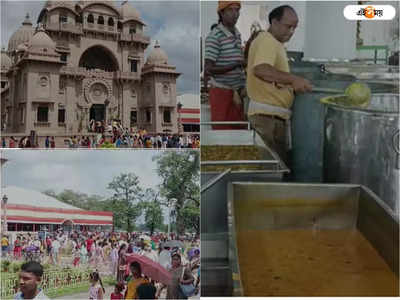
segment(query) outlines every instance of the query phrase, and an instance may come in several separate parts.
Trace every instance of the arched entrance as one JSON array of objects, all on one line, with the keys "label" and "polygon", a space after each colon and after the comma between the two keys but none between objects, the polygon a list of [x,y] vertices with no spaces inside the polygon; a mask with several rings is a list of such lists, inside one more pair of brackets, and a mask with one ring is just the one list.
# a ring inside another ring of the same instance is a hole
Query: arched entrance
[{"label": "arched entrance", "polygon": [[101,46],[94,46],[87,49],[82,55],[79,62],[79,67],[83,67],[87,69],[100,69],[109,72],[113,72],[118,70],[118,63],[113,54],[107,49]]},{"label": "arched entrance", "polygon": [[90,109],[90,120],[99,121],[105,121],[105,114],[106,108],[104,104],[93,104]]},{"label": "arched entrance", "polygon": [[73,225],[74,225],[72,221],[70,220],[65,220],[62,225],[63,230],[66,231],[72,231],[73,229]]}]

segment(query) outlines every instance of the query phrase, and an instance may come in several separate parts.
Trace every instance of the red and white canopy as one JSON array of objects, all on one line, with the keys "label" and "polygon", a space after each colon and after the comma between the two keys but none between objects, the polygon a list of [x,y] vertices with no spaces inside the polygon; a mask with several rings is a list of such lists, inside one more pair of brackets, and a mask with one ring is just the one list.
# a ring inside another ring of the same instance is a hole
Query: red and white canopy
[{"label": "red and white canopy", "polygon": [[200,122],[200,99],[199,95],[191,94],[185,94],[177,97],[177,102],[181,103],[182,104],[182,108],[178,111],[178,113],[180,117],[180,122],[183,124],[199,124]]},{"label": "red and white canopy", "polygon": [[[6,208],[7,220],[8,222],[23,223],[52,224],[62,224],[67,223],[75,225],[113,225],[113,212],[97,211],[88,211],[74,207],[42,193],[35,191],[13,186],[10,186],[2,189],[1,196],[6,195],[8,199]],[[2,209],[5,208],[2,204]]]}]

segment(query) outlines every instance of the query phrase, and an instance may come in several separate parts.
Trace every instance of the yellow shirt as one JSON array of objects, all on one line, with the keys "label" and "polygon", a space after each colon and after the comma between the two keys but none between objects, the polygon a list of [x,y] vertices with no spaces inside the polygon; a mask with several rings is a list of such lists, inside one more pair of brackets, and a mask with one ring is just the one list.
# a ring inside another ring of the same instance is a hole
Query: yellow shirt
[{"label": "yellow shirt", "polygon": [[[280,107],[287,109],[291,108],[294,98],[293,90],[286,86],[282,86],[277,87],[275,84],[264,81],[254,75],[253,70],[255,66],[266,63],[280,71],[286,72],[290,72],[286,51],[282,44],[277,40],[268,32],[261,32],[253,41],[250,48],[248,60],[247,77],[247,93],[251,100],[258,102]],[[253,115],[257,113],[266,113],[259,111],[249,111],[249,115]]]},{"label": "yellow shirt", "polygon": [[8,246],[9,244],[8,239],[4,237],[1,239],[1,246]]},{"label": "yellow shirt", "polygon": [[126,299],[136,299],[137,297],[137,293],[136,291],[137,287],[144,283],[148,283],[148,280],[144,278],[137,278],[139,279],[134,279],[130,280],[127,286],[127,291],[125,300]]}]

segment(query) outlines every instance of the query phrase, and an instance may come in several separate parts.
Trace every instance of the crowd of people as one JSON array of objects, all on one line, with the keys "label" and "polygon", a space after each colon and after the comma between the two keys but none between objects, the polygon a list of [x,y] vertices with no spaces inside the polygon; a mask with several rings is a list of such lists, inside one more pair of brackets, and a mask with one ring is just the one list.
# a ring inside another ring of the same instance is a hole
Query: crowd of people
[{"label": "crowd of people", "polygon": [[178,148],[200,148],[200,135],[174,134],[168,134],[162,133],[154,135],[155,134],[149,134],[144,130],[131,132],[126,135],[119,135],[114,133],[111,137],[104,134],[99,134],[95,136],[86,136],[80,137],[74,136],[66,140],[65,143],[71,148],[100,148],[104,147],[127,148],[150,148],[155,149]]},{"label": "crowd of people", "polygon": [[[106,126],[104,126],[103,122],[96,122],[92,120],[89,126],[89,132],[97,133],[97,137],[96,144],[101,145],[106,139],[106,135],[111,136],[111,143],[115,145],[115,147],[140,148],[199,148],[200,138],[200,135],[178,134],[166,133],[150,134],[143,128],[138,129],[133,127],[129,128],[124,128],[120,122],[115,120],[111,122]],[[87,142],[82,146],[87,146]]]},{"label": "crowd of people", "polygon": [[[36,263],[40,265],[48,263],[59,266],[64,266],[88,268],[96,271],[90,274],[91,286],[89,292],[89,299],[104,299],[104,288],[101,281],[102,275],[111,275],[115,277],[117,283],[110,299],[154,299],[158,298],[175,299],[183,299],[188,297],[182,292],[181,284],[187,284],[193,287],[193,295],[199,292],[200,274],[200,258],[199,239],[189,235],[178,237],[173,234],[169,236],[162,233],[147,235],[143,233],[87,232],[79,232],[75,231],[65,232],[60,230],[50,234],[46,232],[25,233],[14,236],[2,236],[1,242],[3,259],[14,260],[22,260]],[[171,281],[167,284],[155,280],[142,271],[144,267],[143,262],[133,258],[138,257],[145,257],[171,273]],[[39,267],[35,265],[36,272]]]},{"label": "crowd of people", "polygon": [[[178,148],[200,148],[200,135],[196,134],[168,134],[164,133],[154,134],[149,134],[144,130],[133,130],[125,134],[119,134],[119,131],[116,131],[111,134],[103,133],[99,133],[95,135],[81,136],[72,136],[64,140],[64,145],[57,145],[57,148],[62,148],[66,147],[71,148],[127,148],[150,148],[155,149]],[[12,136],[9,138],[2,137],[1,142],[2,148],[42,148],[49,149],[56,148],[55,136],[46,136],[43,145],[38,145],[32,146],[32,142],[30,137],[23,137],[19,140]]]},{"label": "crowd of people", "polygon": [[[20,138],[19,139],[13,136],[12,136],[8,138],[2,137],[1,140],[1,147],[4,148],[29,148],[38,147],[32,141],[31,137],[29,136],[24,136]],[[51,148],[55,148],[55,142],[54,137],[52,137],[51,144],[49,142],[49,146],[51,146]]]}]

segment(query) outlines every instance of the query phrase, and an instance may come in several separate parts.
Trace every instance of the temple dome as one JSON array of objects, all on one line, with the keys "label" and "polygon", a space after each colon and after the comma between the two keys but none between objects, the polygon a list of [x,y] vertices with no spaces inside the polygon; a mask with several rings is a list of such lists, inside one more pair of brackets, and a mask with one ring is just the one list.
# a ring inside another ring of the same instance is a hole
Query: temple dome
[{"label": "temple dome", "polygon": [[24,21],[21,26],[18,30],[14,32],[9,40],[8,47],[8,52],[12,52],[15,51],[20,44],[26,43],[30,40],[33,35],[35,31],[36,30],[32,27],[32,23],[29,18],[29,14],[27,14]]},{"label": "temple dome", "polygon": [[3,49],[1,52],[0,64],[1,62],[1,70],[5,70],[5,71],[9,70],[12,66],[12,61],[5,51]]},{"label": "temple dome", "polygon": [[163,49],[162,50],[158,41],[156,41],[154,48],[149,55],[146,62],[148,64],[168,64],[168,57],[166,53]]},{"label": "temple dome", "polygon": [[123,20],[134,20],[142,22],[141,19],[140,13],[132,6],[127,2],[129,1],[124,1],[120,9],[121,16]]},{"label": "temple dome", "polygon": [[32,49],[48,49],[55,50],[56,46],[55,42],[50,38],[43,28],[39,28],[37,32],[33,35],[29,42],[29,48]]}]

